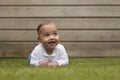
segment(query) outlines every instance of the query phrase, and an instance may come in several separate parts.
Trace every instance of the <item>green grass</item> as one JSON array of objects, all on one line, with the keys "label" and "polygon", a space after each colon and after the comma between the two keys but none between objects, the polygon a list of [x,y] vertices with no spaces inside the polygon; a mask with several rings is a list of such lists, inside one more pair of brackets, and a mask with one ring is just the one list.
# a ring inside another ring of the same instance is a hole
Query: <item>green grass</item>
[{"label": "green grass", "polygon": [[70,60],[69,65],[61,67],[52,68],[44,67],[35,67],[31,66],[28,64],[27,59],[23,58],[0,58],[0,80],[120,80],[120,58],[70,58]]}]

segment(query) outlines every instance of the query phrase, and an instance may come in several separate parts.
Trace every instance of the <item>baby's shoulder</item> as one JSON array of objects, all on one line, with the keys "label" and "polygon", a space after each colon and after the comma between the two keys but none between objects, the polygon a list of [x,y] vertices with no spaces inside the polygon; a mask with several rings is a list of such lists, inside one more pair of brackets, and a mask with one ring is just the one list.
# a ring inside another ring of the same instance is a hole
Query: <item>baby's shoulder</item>
[{"label": "baby's shoulder", "polygon": [[58,44],[56,48],[58,49],[56,50],[61,50],[65,49],[63,45],[62,44]]},{"label": "baby's shoulder", "polygon": [[65,47],[61,44],[58,44],[57,46],[58,48],[62,48]]},{"label": "baby's shoulder", "polygon": [[37,44],[39,45],[36,45],[34,49],[43,49],[42,44]]}]

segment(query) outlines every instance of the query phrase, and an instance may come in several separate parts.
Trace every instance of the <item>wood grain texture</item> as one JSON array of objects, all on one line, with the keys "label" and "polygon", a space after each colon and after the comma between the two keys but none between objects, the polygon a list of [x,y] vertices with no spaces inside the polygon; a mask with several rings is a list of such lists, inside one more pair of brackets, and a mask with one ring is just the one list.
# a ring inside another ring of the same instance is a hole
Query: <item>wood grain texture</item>
[{"label": "wood grain texture", "polygon": [[2,6],[4,7],[0,7],[0,17],[120,17],[120,6],[37,6],[39,7],[34,6],[30,7],[32,6],[27,7],[29,6],[21,6],[23,7],[13,6],[6,7]]},{"label": "wood grain texture", "polygon": [[[61,41],[66,41],[66,42],[72,41],[76,42],[75,41],[79,42],[77,41],[120,41],[120,37],[119,33],[120,35],[120,30],[60,30],[59,33]],[[38,37],[36,30],[0,30],[0,41],[37,41],[37,35]]]},{"label": "wood grain texture", "polygon": [[[64,42],[66,43],[62,43],[66,49],[67,53],[68,53],[69,57],[120,57],[120,43],[118,42],[106,42],[108,43],[104,42],[81,42],[83,43],[79,42],[72,42],[74,43]],[[37,44],[34,44],[34,42],[32,43],[31,41],[31,45],[29,42],[28,44],[26,43],[27,44],[21,43],[17,43],[15,44],[10,42],[6,44],[5,42],[5,44],[3,43],[0,43],[0,45],[2,44],[2,47],[4,48],[0,48],[0,57],[26,57],[30,54],[33,49]],[[11,46],[13,47],[10,47]]]},{"label": "wood grain texture", "polygon": [[69,56],[72,57],[120,57],[120,5],[120,0],[0,0],[0,57],[27,57],[33,49],[38,43],[36,29],[39,24],[43,22],[50,21],[51,21],[55,22],[59,30],[60,35],[60,39],[62,43],[65,47]]},{"label": "wood grain texture", "polygon": [[95,5],[93,4],[97,5],[101,4],[99,5],[103,4],[101,5],[106,4],[104,5],[113,4],[120,4],[120,1],[118,0],[0,0],[0,5]]},{"label": "wood grain texture", "polygon": [[70,29],[72,30],[77,29],[75,30],[82,29],[80,30],[85,29],[89,30],[94,29],[98,30],[100,29],[104,30],[108,29],[111,30],[118,29],[116,30],[120,29],[120,18],[11,18],[13,19],[9,18],[0,18],[0,29],[10,30],[15,29],[20,29],[27,30],[31,29],[36,30],[37,26],[41,23],[48,21],[52,21],[57,25],[58,29],[68,30]]}]

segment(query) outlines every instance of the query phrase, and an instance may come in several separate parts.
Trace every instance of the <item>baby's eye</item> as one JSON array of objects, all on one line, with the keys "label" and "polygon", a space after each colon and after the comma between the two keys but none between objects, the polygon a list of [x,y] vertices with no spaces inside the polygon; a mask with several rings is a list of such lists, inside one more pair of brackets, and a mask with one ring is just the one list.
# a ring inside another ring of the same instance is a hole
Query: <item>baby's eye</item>
[{"label": "baby's eye", "polygon": [[53,35],[55,36],[59,33],[55,33]]},{"label": "baby's eye", "polygon": [[47,37],[45,38],[49,37],[49,34],[45,34],[44,37]]}]

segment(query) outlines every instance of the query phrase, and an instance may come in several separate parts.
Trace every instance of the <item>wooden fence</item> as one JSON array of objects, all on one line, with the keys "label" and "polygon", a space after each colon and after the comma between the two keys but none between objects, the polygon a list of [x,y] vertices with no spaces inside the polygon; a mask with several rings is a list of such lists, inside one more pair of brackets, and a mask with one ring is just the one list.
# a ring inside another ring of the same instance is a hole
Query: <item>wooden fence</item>
[{"label": "wooden fence", "polygon": [[65,47],[69,56],[72,57],[116,57],[120,56],[120,0],[0,0],[0,57],[24,57],[28,56],[31,51],[38,43],[36,29],[39,24],[46,21],[51,21],[55,22],[59,30],[61,42]]}]

